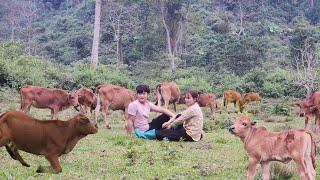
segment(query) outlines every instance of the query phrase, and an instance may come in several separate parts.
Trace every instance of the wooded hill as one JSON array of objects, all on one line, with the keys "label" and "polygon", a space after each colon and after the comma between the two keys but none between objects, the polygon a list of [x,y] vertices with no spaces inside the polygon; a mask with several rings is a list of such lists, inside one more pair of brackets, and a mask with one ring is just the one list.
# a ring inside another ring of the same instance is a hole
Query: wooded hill
[{"label": "wooded hill", "polygon": [[[304,96],[312,90],[317,89],[320,81],[318,76],[320,48],[320,1],[316,0],[203,0],[157,0],[153,1],[143,0],[121,0],[117,1],[93,0],[44,0],[40,1],[22,0],[14,0],[10,1],[0,0],[0,61],[1,65],[0,80],[1,85],[17,88],[24,84],[34,84],[72,89],[82,86],[93,87],[98,83],[111,82],[132,88],[138,83],[147,83],[153,86],[158,82],[175,80],[183,89],[192,88],[204,91],[212,91],[219,95],[224,88],[235,89],[242,92],[249,91],[259,91],[264,97]],[[92,45],[96,3],[101,2],[99,50],[99,63],[97,69],[92,68],[90,61]]]}]

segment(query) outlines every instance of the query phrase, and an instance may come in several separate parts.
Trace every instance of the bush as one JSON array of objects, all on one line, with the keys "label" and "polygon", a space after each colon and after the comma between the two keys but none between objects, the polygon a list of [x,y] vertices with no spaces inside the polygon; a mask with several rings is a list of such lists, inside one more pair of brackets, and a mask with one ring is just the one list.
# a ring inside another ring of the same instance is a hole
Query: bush
[{"label": "bush", "polygon": [[274,108],[274,113],[280,115],[290,115],[290,110],[291,110],[288,104],[280,103],[281,104],[277,104]]},{"label": "bush", "polygon": [[100,64],[95,71],[89,62],[90,61],[79,61],[75,63],[74,62],[72,71],[73,87],[70,88],[78,88],[82,87],[95,88],[97,85],[102,84],[110,83],[115,84],[131,89],[135,88],[135,83],[131,80],[127,74],[129,74],[124,70],[112,65],[104,65]]}]

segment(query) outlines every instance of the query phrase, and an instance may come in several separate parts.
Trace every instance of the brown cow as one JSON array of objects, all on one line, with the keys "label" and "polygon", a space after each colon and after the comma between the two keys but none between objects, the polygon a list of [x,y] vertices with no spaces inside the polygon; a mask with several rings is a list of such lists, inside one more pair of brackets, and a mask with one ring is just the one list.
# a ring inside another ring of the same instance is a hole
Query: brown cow
[{"label": "brown cow", "polygon": [[234,103],[235,108],[239,107],[240,110],[240,105],[241,97],[240,93],[237,92],[232,90],[224,90],[223,93],[223,105],[226,109],[228,112],[228,104],[230,103]]},{"label": "brown cow", "polygon": [[319,112],[320,106],[320,92],[313,92],[309,97],[305,99],[300,103],[298,105],[300,108],[300,112],[301,110],[300,116],[305,116],[305,127],[306,129],[309,119],[311,119],[313,117],[315,117],[316,131],[320,130],[319,129],[319,124],[320,119],[319,115],[320,111]]},{"label": "brown cow", "polygon": [[168,82],[170,83],[165,82],[164,83],[158,84],[156,87],[156,92],[157,100],[156,105],[161,106],[161,102],[164,102],[164,105],[167,110],[168,106],[168,105],[172,103],[174,105],[174,109],[176,112],[176,105],[175,103],[179,101],[180,97],[180,89],[178,85],[174,82]]},{"label": "brown cow", "polygon": [[260,162],[263,173],[263,179],[270,179],[269,166],[270,161],[279,161],[285,163],[287,163],[294,159],[302,180],[308,180],[306,179],[314,180],[316,175],[316,162],[315,158],[316,154],[316,145],[311,131],[300,129],[289,130],[280,132],[270,132],[264,127],[255,127],[255,122],[252,122],[248,117],[242,116],[237,118],[233,121],[233,125],[229,129],[230,132],[241,139],[244,144],[246,150],[249,158],[249,163],[247,177],[248,180],[253,180],[255,175],[256,166]]},{"label": "brown cow", "polygon": [[97,118],[99,114],[100,110],[100,106],[102,108],[101,111],[104,117],[104,120],[106,124],[106,127],[110,129],[111,127],[109,122],[107,119],[108,109],[110,109],[114,111],[117,110],[123,110],[125,113],[125,118],[127,115],[127,108],[130,103],[135,100],[135,94],[132,90],[121,87],[117,85],[109,84],[102,84],[104,85],[100,85],[96,88],[97,98],[97,104],[94,113],[94,122],[97,122]]},{"label": "brown cow", "polygon": [[57,117],[57,113],[68,108],[68,107],[73,106],[76,108],[78,105],[78,99],[76,93],[68,93],[65,91],[61,89],[50,88],[46,88],[35,86],[30,86],[26,85],[28,86],[24,86],[20,89],[21,103],[21,110],[26,113],[30,112],[31,105],[37,108],[47,108],[51,109],[51,119],[56,119]]},{"label": "brown cow", "polygon": [[97,98],[96,96],[91,89],[89,89],[84,87],[82,88],[81,88],[76,92],[78,96],[78,101],[81,108],[81,112],[86,115],[87,115],[88,107],[90,107],[91,112],[95,109],[97,102]]},{"label": "brown cow", "polygon": [[260,93],[252,92],[248,92],[250,93],[245,93],[242,98],[239,104],[240,106],[239,105],[240,112],[244,112],[243,111],[245,105],[250,103],[251,102],[261,103],[261,98],[259,94]]},{"label": "brown cow", "polygon": [[[201,93],[200,91],[199,96],[198,103],[200,107],[204,107],[208,106],[210,108],[211,112],[211,117],[213,121],[215,118],[215,112],[217,108],[216,97],[213,93]],[[185,104],[185,94],[181,95],[178,103],[181,104]]]},{"label": "brown cow", "polygon": [[91,123],[87,117],[81,114],[75,116],[67,121],[53,120],[47,121],[34,118],[20,111],[8,111],[0,116],[0,147],[5,145],[8,152],[12,158],[19,161],[24,166],[31,166],[23,160],[18,151],[20,150],[37,155],[42,155],[51,163],[51,168],[47,167],[39,166],[37,170],[38,173],[47,172],[60,173],[62,170],[58,158],[63,154],[69,153],[75,146],[78,141],[89,134],[93,134],[97,132],[97,129]]}]

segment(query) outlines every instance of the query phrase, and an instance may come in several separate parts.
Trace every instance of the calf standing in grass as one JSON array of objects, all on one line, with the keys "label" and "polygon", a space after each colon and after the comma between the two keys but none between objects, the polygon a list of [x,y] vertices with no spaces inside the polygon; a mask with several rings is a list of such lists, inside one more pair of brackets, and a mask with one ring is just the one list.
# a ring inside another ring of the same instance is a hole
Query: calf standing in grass
[{"label": "calf standing in grass", "polygon": [[62,154],[68,154],[75,146],[78,141],[89,134],[93,134],[97,132],[97,130],[87,117],[81,114],[75,116],[67,121],[54,120],[44,121],[39,120],[19,111],[10,111],[0,115],[0,147],[5,145],[8,152],[12,158],[19,161],[24,166],[30,167],[22,158],[17,150],[22,150],[37,155],[42,155],[50,162],[51,168],[47,167],[39,166],[37,172],[41,173],[45,172],[58,173],[63,172],[58,159]]},{"label": "calf standing in grass", "polygon": [[76,94],[78,95],[78,100],[80,107],[82,113],[86,115],[87,115],[88,109],[89,107],[90,109],[91,114],[93,109],[94,110],[96,108],[97,102],[97,98],[96,94],[93,93],[93,90],[84,87],[77,90]]},{"label": "calf standing in grass", "polygon": [[234,103],[234,107],[237,108],[238,106],[240,110],[241,94],[235,91],[231,90],[227,90],[229,89],[223,91],[223,105],[226,109],[228,113],[228,104],[230,103]]},{"label": "calf standing in grass", "polygon": [[247,177],[248,180],[253,180],[255,175],[256,166],[260,163],[262,168],[263,178],[265,180],[270,179],[269,165],[271,161],[279,161],[285,163],[287,163],[294,159],[295,163],[300,174],[300,179],[305,180],[315,180],[316,174],[315,167],[316,169],[316,147],[312,132],[302,129],[298,129],[279,132],[269,132],[265,127],[255,127],[255,122],[244,116],[242,116],[235,119],[232,126],[229,129],[230,132],[241,139],[244,144],[249,157],[249,163]]},{"label": "calf standing in grass", "polygon": [[37,108],[47,108],[51,109],[51,119],[57,119],[58,113],[59,112],[64,110],[70,107],[70,106],[74,106],[76,110],[78,106],[78,97],[76,93],[69,93],[61,89],[51,88],[45,88],[37,86],[33,86],[25,85],[27,86],[23,86],[20,90],[21,102],[21,110],[26,113],[30,113],[30,109],[32,105],[33,106]]}]

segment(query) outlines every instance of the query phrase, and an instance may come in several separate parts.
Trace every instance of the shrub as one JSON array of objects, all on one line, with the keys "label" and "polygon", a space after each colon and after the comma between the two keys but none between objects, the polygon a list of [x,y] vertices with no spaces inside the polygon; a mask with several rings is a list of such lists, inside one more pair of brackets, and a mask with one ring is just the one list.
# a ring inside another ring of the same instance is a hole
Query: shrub
[{"label": "shrub", "polygon": [[277,104],[274,108],[274,113],[280,115],[290,115],[290,110],[291,110],[288,104],[280,103],[281,104]]}]

